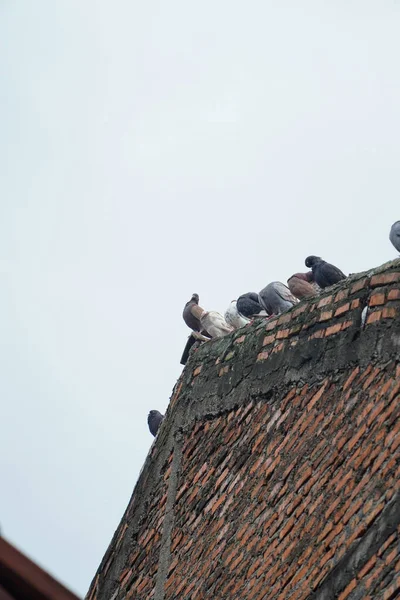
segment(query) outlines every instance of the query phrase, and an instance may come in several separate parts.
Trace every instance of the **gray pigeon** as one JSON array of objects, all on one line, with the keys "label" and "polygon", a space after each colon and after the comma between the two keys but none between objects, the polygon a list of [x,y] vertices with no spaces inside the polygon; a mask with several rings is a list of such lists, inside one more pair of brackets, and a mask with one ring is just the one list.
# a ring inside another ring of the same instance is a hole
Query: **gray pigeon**
[{"label": "gray pigeon", "polygon": [[239,314],[246,318],[250,318],[257,314],[259,314],[263,309],[259,301],[258,294],[252,292],[241,295],[237,300],[236,306]]},{"label": "gray pigeon", "polygon": [[148,419],[148,424],[150,432],[155,437],[157,433],[161,424],[164,419],[164,415],[163,415],[157,410],[152,410],[149,412]]},{"label": "gray pigeon", "polygon": [[272,282],[260,291],[259,298],[260,303],[265,309],[268,315],[278,315],[288,310],[298,303],[298,300],[292,294],[287,286],[280,282]]},{"label": "gray pigeon", "polygon": [[313,279],[320,288],[326,288],[333,285],[346,278],[343,272],[335,266],[326,262],[319,257],[313,255],[306,258],[305,263],[307,267],[312,269]]},{"label": "gray pigeon", "polygon": [[396,221],[392,226],[390,231],[389,238],[391,242],[397,251],[400,252],[400,221]]}]

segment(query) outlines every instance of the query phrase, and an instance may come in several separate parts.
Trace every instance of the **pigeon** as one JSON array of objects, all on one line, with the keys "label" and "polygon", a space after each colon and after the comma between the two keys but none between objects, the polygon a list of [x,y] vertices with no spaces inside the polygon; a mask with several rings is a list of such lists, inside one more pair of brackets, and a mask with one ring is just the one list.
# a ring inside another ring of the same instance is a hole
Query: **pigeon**
[{"label": "pigeon", "polygon": [[219,313],[215,311],[211,311],[207,312],[203,312],[202,316],[200,317],[200,321],[203,329],[213,338],[219,338],[223,337],[227,335],[233,331],[233,327],[227,324],[223,316]]},{"label": "pigeon", "polygon": [[199,300],[199,294],[194,293],[189,301],[185,305],[183,312],[183,318],[188,327],[193,330],[200,332],[201,330],[201,326],[199,318],[198,306]]},{"label": "pigeon", "polygon": [[318,285],[321,288],[325,288],[335,284],[346,278],[343,272],[332,264],[326,262],[319,257],[315,256],[310,256],[305,259],[305,264],[307,267],[312,269],[313,279]]},{"label": "pigeon", "polygon": [[236,307],[240,315],[246,318],[250,318],[257,314],[264,313],[263,307],[261,306],[258,295],[259,294],[250,292],[242,295],[237,299]]},{"label": "pigeon", "polygon": [[312,271],[306,273],[297,273],[291,276],[287,281],[288,286],[290,291],[294,296],[300,300],[304,298],[310,297],[316,295],[316,290],[311,282],[312,280]]},{"label": "pigeon", "polygon": [[239,314],[237,307],[237,300],[232,300],[230,304],[225,313],[225,319],[226,323],[235,329],[238,329],[248,324],[250,321],[249,319]]},{"label": "pigeon", "polygon": [[390,231],[389,238],[391,242],[397,251],[400,252],[400,221],[396,221],[392,226]]},{"label": "pigeon", "polygon": [[268,315],[278,315],[292,308],[299,301],[292,294],[287,286],[280,282],[272,282],[260,291],[259,298],[260,303],[265,309]]},{"label": "pigeon", "polygon": [[157,410],[151,410],[148,415],[148,424],[150,432],[153,436],[156,436],[160,427],[160,426],[164,419],[164,415],[163,415]]},{"label": "pigeon", "polygon": [[211,338],[222,337],[233,331],[233,328],[226,323],[222,315],[217,312],[213,311],[208,312],[198,305],[199,299],[198,294],[193,294],[191,300],[186,303],[183,313],[183,317],[186,323],[192,330],[192,336],[197,339],[203,341],[207,341]]}]

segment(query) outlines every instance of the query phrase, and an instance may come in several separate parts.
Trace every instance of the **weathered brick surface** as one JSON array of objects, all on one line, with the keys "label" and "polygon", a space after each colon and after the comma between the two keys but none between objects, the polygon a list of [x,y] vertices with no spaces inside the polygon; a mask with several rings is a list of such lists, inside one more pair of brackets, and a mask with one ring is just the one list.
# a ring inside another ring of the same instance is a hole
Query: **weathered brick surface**
[{"label": "weathered brick surface", "polygon": [[[399,395],[394,363],[373,369],[374,378],[363,388],[370,369],[359,370],[348,386],[349,374],[332,375],[308,389],[298,385],[283,414],[281,408],[283,397],[273,404],[262,400],[250,403],[208,422],[208,428],[201,426],[194,429],[184,444],[179,490],[180,498],[175,507],[175,525],[171,542],[183,534],[174,551],[174,561],[168,574],[166,599],[173,599],[178,588],[180,598],[226,598],[234,593],[240,598],[253,598],[252,590],[261,578],[266,586],[253,596],[272,600],[284,592],[284,598],[307,597],[347,551],[353,539],[379,515],[388,499],[387,492],[395,489],[400,461],[400,443],[393,451],[393,444],[400,442]],[[345,592],[344,599],[358,586],[355,580]],[[208,577],[197,577],[202,569]]]},{"label": "weathered brick surface", "polygon": [[[283,316],[256,322],[219,341],[204,344],[190,359],[175,389],[165,421],[149,455],[128,508],[97,573],[87,596],[92,600],[121,600],[127,598],[163,600],[227,599],[266,600],[393,599],[400,596],[400,497],[398,484],[400,473],[400,261],[396,261],[370,273],[357,275],[317,297],[301,303]],[[365,325],[360,324],[363,308],[369,307]]]}]

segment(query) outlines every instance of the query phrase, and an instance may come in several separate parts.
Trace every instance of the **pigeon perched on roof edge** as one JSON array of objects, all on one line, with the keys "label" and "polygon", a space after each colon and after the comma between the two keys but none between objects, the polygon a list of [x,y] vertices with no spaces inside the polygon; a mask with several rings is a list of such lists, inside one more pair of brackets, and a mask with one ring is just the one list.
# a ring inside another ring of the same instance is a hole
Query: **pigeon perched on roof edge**
[{"label": "pigeon perched on roof edge", "polygon": [[240,328],[248,324],[251,321],[246,317],[242,316],[239,312],[237,308],[237,300],[232,300],[229,306],[225,312],[225,319],[226,323],[235,329]]},{"label": "pigeon perched on roof edge", "polygon": [[199,300],[199,295],[196,293],[194,293],[189,301],[185,305],[182,315],[185,322],[187,326],[191,329],[195,331],[201,331],[201,326],[199,318],[192,310],[195,306],[198,306]]},{"label": "pigeon perched on roof edge", "polygon": [[249,292],[238,297],[236,305],[238,311],[240,315],[246,318],[250,318],[262,312],[264,308],[260,305],[258,294],[253,292]]},{"label": "pigeon perched on roof edge", "polygon": [[392,244],[399,253],[400,251],[400,221],[396,221],[392,226],[390,231],[389,238]]},{"label": "pigeon perched on roof edge", "polygon": [[305,264],[307,267],[312,269],[313,276],[313,280],[317,283],[319,287],[324,288],[331,286],[346,278],[343,272],[335,266],[325,261],[320,257],[312,255],[305,258]]},{"label": "pigeon perched on roof edge", "polygon": [[298,299],[294,297],[287,286],[280,282],[272,282],[259,292],[259,297],[260,303],[265,309],[268,315],[278,315],[288,310],[298,303]]},{"label": "pigeon perched on roof edge", "polygon": [[311,283],[313,276],[311,271],[307,273],[297,273],[291,276],[287,281],[288,286],[290,291],[294,296],[300,300],[304,298],[309,297],[316,295],[317,291]]},{"label": "pigeon perched on roof edge", "polygon": [[161,425],[164,419],[164,415],[163,415],[157,410],[151,410],[148,415],[148,424],[150,432],[154,437],[156,436]]}]

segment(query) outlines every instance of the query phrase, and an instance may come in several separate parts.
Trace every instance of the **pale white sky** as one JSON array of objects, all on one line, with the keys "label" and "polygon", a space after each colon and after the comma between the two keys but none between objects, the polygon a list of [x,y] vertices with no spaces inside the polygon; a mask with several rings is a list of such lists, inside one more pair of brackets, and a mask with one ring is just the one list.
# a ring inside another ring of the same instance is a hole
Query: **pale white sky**
[{"label": "pale white sky", "polygon": [[400,218],[399,198],[400,12],[398,0],[320,0],[186,1],[3,0],[0,4],[1,133],[0,140],[1,211],[0,226],[1,336],[0,349],[2,410],[0,448],[0,523],[3,534],[83,597],[126,506],[152,440],[145,418],[152,407],[164,411],[181,368],[179,361],[188,333],[180,312],[193,291],[199,293],[202,306],[222,312],[233,298],[304,269],[304,257],[319,254],[348,273],[370,268],[397,256],[387,237],[392,222]]}]

